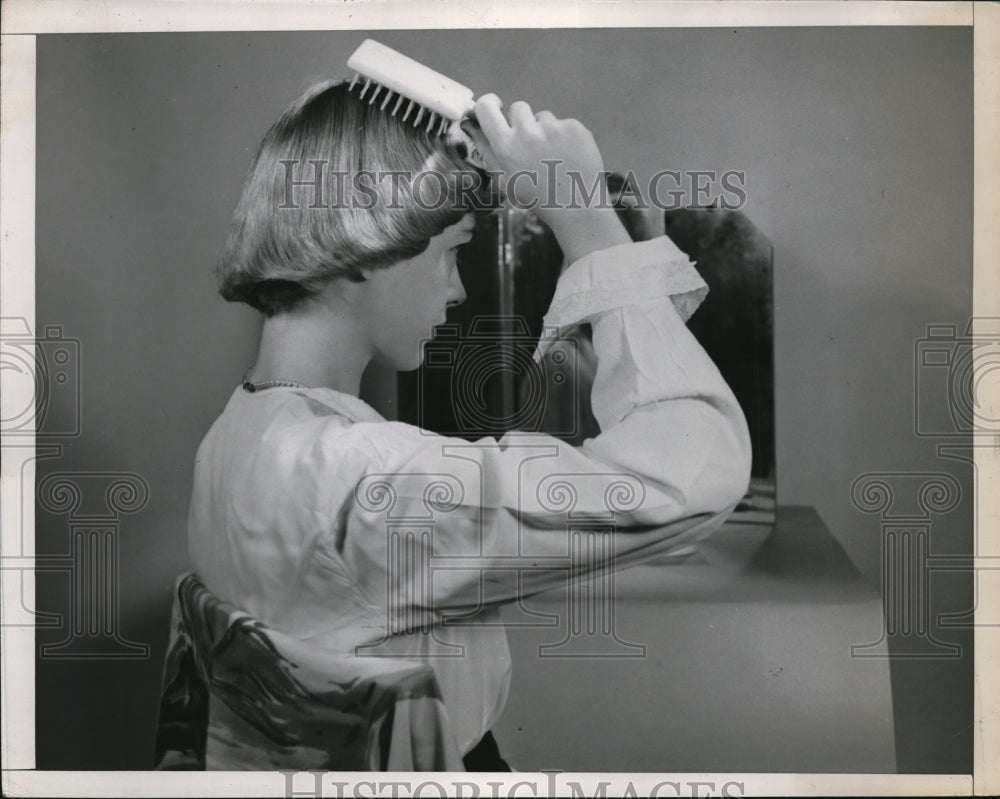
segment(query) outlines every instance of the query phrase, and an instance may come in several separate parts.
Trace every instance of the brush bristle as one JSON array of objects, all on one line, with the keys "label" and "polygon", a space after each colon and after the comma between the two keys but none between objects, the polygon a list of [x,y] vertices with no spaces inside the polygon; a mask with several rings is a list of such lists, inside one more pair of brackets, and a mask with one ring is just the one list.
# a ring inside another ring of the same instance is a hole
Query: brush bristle
[{"label": "brush bristle", "polygon": [[[347,89],[352,92],[356,86],[361,84],[359,99],[367,99],[367,105],[374,105],[376,100],[381,96],[381,101],[378,106],[380,111],[386,111],[390,104],[395,100],[389,115],[395,116],[402,105],[409,98],[398,92],[387,88],[367,78],[362,85],[360,73],[356,72]],[[446,116],[430,109],[414,100],[409,100],[409,104],[401,120],[406,121],[415,110],[416,114],[410,124],[414,127],[418,127],[426,116],[427,121],[426,130],[440,136],[446,131],[451,120]]]},{"label": "brush bristle", "polygon": [[451,123],[467,116],[474,106],[473,91],[447,77],[369,38],[348,59],[348,67],[356,71],[349,87],[350,92],[364,79],[358,99],[367,99],[370,106],[382,95],[379,110],[386,111],[395,96],[390,114],[395,117],[405,99],[409,103],[400,120],[406,123],[416,111],[411,123],[416,128],[426,120],[426,131],[443,136]]}]

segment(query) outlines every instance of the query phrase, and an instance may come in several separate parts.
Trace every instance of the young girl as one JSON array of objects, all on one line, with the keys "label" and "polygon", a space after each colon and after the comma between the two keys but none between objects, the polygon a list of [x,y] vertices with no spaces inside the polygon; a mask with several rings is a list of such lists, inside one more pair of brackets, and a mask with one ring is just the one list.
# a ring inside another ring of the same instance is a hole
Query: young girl
[{"label": "young girl", "polygon": [[[326,652],[349,657],[392,656],[430,663],[436,674],[459,749],[469,769],[504,769],[488,731],[504,709],[511,660],[497,606],[564,582],[573,573],[621,567],[690,545],[715,529],[744,494],[750,471],[749,439],[740,409],[719,373],[683,324],[706,291],[686,257],[666,237],[633,244],[612,208],[565,208],[566,175],[575,170],[591,186],[605,166],[591,134],[579,123],[513,103],[506,112],[493,94],[476,103],[477,144],[491,173],[543,175],[546,160],[562,164],[555,198],[545,178],[517,181],[518,202],[539,201],[537,213],[554,231],[570,265],[561,276],[546,323],[565,331],[588,320],[598,361],[591,405],[602,432],[577,448],[539,434],[513,434],[472,444],[385,420],[358,397],[362,371],[376,357],[402,371],[418,368],[434,326],[466,295],[456,268],[456,253],[472,236],[465,147],[403,123],[338,82],[315,87],[294,103],[266,135],[246,181],[218,274],[223,297],[249,303],[265,315],[257,359],[198,449],[189,527],[190,552],[200,577],[211,591],[273,628]],[[567,512],[593,516],[615,510],[613,554],[574,550],[571,570]],[[402,555],[389,531],[393,520],[431,519],[432,533],[409,536]]]}]

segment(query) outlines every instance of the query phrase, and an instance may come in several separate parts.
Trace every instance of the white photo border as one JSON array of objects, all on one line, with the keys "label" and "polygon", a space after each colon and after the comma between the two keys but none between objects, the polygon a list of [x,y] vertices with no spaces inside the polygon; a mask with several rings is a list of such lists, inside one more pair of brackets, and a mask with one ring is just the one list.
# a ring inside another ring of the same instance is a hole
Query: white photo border
[{"label": "white photo border", "polygon": [[[495,2],[420,0],[405,2],[335,0],[219,2],[88,2],[84,0],[4,0],[0,44],[0,260],[2,316],[20,316],[34,323],[35,35],[44,33],[474,28],[828,26],[941,25],[974,27],[975,121],[974,317],[1000,316],[1000,5],[968,2],[667,2],[535,1]],[[34,769],[34,630],[2,626],[2,726],[3,794],[11,796],[283,796],[287,787],[281,773],[45,772]],[[974,769],[973,775],[819,775],[795,774],[681,775],[558,775],[558,785],[566,792],[566,780],[608,781],[608,795],[619,795],[629,785],[640,796],[665,779],[687,785],[699,781],[742,781],[745,795],[987,795],[1000,793],[1000,687],[994,664],[1000,661],[1000,628],[977,627],[976,646]],[[33,502],[21,503],[23,485],[33,485],[30,440],[22,450],[5,448],[2,493],[3,553],[12,535],[33,552]],[[1000,544],[1000,457],[995,449],[978,447],[977,464],[981,479],[976,524],[981,541]],[[534,784],[545,790],[547,775],[507,775],[462,775],[462,785],[478,785],[486,797],[490,785]],[[1000,593],[983,584],[978,607],[1000,603]],[[361,774],[340,774],[337,781],[378,783],[388,781]],[[0,400],[6,407],[24,407],[27,402],[4,388]],[[436,776],[394,775],[414,783]],[[457,775],[436,775],[443,785],[455,784]],[[3,579],[4,601],[12,584]]]}]

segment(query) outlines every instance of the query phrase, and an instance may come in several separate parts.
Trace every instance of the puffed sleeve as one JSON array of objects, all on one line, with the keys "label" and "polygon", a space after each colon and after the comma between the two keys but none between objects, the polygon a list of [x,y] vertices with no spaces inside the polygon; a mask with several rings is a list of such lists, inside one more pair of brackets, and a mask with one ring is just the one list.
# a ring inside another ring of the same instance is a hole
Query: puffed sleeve
[{"label": "puffed sleeve", "polygon": [[[409,425],[382,422],[367,435],[379,453],[342,510],[345,532],[338,551],[372,602],[435,620],[452,611],[472,611],[552,587],[570,576],[599,569],[618,568],[694,543],[717,528],[744,494],[749,478],[751,455],[746,422],[731,390],[683,322],[708,291],[685,255],[666,237],[647,242],[617,246],[591,255],[571,265],[561,277],[545,325],[560,332],[584,321],[592,323],[597,367],[591,403],[602,432],[577,448],[546,435],[517,433],[473,443],[432,434]],[[354,433],[366,436],[364,423]],[[539,355],[550,343],[542,339]]]}]

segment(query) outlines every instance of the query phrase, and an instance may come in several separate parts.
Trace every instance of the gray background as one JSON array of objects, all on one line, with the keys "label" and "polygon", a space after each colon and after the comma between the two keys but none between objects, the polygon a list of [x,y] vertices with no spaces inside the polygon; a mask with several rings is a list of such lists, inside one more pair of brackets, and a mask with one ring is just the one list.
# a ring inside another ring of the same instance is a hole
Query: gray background
[{"label": "gray background", "polygon": [[[972,310],[972,28],[779,29],[379,32],[374,37],[470,85],[584,121],[595,133],[609,167],[647,178],[659,169],[745,170],[748,216],[774,244],[778,496],[781,503],[814,505],[860,570],[877,584],[880,567],[879,521],[852,508],[848,491],[855,476],[868,471],[951,471],[971,496],[971,475],[936,456],[933,443],[913,435],[914,345],[930,322],[965,325]],[[148,768],[172,581],[186,567],[185,523],[194,451],[254,355],[255,313],[225,303],[215,295],[212,272],[246,168],[261,136],[283,107],[312,81],[342,74],[345,59],[365,33],[40,35],[37,50],[37,320],[82,341],[82,435],[66,442],[65,457],[38,470],[135,471],[148,481],[152,495],[146,511],[122,521],[122,633],[153,648],[148,662],[39,662],[37,691],[39,768]],[[900,769],[926,772],[971,770],[971,654],[959,661],[894,665]],[[936,552],[971,552],[971,501],[934,526]],[[954,576],[934,582],[936,611],[969,607],[968,581]],[[38,513],[38,552],[63,552],[66,547],[66,519]],[[64,577],[39,577],[38,608],[65,612]],[[946,640],[969,643],[969,636],[949,630]]]}]

